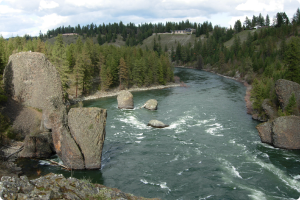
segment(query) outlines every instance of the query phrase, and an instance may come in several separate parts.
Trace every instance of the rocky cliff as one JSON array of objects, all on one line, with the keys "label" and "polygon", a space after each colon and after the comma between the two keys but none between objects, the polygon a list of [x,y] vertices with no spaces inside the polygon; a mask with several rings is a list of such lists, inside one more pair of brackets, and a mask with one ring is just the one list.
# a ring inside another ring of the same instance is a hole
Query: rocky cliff
[{"label": "rocky cliff", "polygon": [[[86,169],[84,157],[85,158],[81,148],[70,131],[68,123],[68,116],[60,78],[56,69],[45,56],[45,54],[29,52],[22,52],[10,56],[9,61],[4,71],[4,75],[3,77],[5,90],[8,93],[11,100],[13,102],[22,109],[33,108],[41,111],[43,115],[39,118],[40,124],[40,129],[36,131],[33,138],[29,138],[24,142],[28,142],[27,147],[23,149],[28,151],[20,154],[36,156],[40,155],[40,152],[30,152],[30,149],[35,149],[33,144],[40,143],[46,140],[41,140],[40,134],[44,132],[51,132],[54,147],[56,152],[65,165],[70,168],[77,169]],[[18,131],[22,131],[26,128],[22,125]],[[21,112],[16,112],[17,117],[15,119],[19,117]],[[104,119],[98,123],[102,123],[106,120],[106,115]]]}]

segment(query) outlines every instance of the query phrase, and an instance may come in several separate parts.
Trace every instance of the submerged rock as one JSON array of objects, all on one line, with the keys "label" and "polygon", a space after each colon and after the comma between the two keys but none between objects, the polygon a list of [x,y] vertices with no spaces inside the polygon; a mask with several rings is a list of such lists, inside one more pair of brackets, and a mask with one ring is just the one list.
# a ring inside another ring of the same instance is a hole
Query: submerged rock
[{"label": "submerged rock", "polygon": [[122,90],[118,96],[117,95],[118,107],[120,109],[133,109],[134,107],[133,96],[129,91],[125,90],[123,90],[123,92]]},{"label": "submerged rock", "polygon": [[68,114],[68,123],[72,136],[80,148],[83,155],[85,168],[88,169],[97,169],[101,168],[101,162],[102,150],[105,138],[105,134],[106,134],[105,130],[106,120],[107,114],[106,109],[98,108],[72,108]]},{"label": "submerged rock", "polygon": [[157,120],[153,120],[149,121],[149,122],[147,126],[150,126],[156,128],[164,128],[169,126],[170,125],[166,125],[162,122]]},{"label": "submerged rock", "polygon": [[157,110],[157,106],[158,104],[157,100],[153,99],[151,99],[147,101],[142,107],[143,108],[145,108],[149,110]]}]

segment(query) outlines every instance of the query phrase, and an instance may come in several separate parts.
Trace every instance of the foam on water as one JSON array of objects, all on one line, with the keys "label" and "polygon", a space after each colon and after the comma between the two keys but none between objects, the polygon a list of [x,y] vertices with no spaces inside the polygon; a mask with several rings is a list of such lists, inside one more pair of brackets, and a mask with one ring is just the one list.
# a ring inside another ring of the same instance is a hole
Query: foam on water
[{"label": "foam on water", "polygon": [[272,164],[266,163],[257,158],[256,159],[256,163],[258,164],[265,169],[266,169],[271,172],[275,175],[283,182],[288,186],[293,189],[299,192],[300,192],[300,182],[296,179],[292,178],[284,173],[283,171],[276,167]]},{"label": "foam on water", "polygon": [[133,127],[141,130],[145,129],[149,129],[151,128],[144,123],[140,121],[134,116],[130,115],[132,116],[126,116],[119,119],[119,121],[121,121],[127,124],[128,124]]},{"label": "foam on water", "polygon": [[172,190],[168,187],[166,182],[158,182],[160,183],[149,182],[145,179],[141,179],[140,181],[145,184],[154,185],[159,186],[163,189],[168,189],[166,190],[170,191]]},{"label": "foam on water", "polygon": [[218,158],[219,161],[222,162],[222,166],[224,166],[227,172],[228,172],[232,175],[239,178],[243,179],[235,167],[228,161],[222,158]]},{"label": "foam on water", "polygon": [[207,125],[206,126],[212,127],[205,130],[205,131],[211,135],[220,137],[225,135],[221,134],[217,134],[218,131],[223,130],[223,126],[222,125],[218,123],[213,123],[215,124]]}]

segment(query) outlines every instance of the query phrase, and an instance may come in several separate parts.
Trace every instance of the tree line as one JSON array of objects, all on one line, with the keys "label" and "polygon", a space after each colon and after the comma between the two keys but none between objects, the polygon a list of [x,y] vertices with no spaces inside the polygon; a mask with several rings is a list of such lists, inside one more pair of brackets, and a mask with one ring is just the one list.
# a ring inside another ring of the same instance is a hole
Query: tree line
[{"label": "tree line", "polygon": [[[266,27],[252,31],[246,29],[249,25],[247,16],[244,25],[241,29],[235,25],[234,29],[227,29],[217,26],[208,34],[203,35],[195,40],[194,44],[189,44],[185,46],[178,43],[176,49],[171,49],[171,60],[178,63],[193,63],[198,69],[209,68],[219,73],[231,76],[239,76],[244,79],[253,86],[252,94],[252,98],[254,102],[254,109],[258,111],[262,117],[265,115],[264,111],[262,107],[262,103],[265,99],[269,99],[269,103],[278,109],[279,103],[276,98],[274,84],[279,79],[285,79],[300,83],[300,39],[298,33],[300,22],[300,11],[299,7],[291,20],[289,20],[284,12],[277,13],[272,25],[268,24],[268,15],[266,20],[260,15],[257,17],[254,16],[251,22],[251,26],[259,24]],[[232,45],[229,47],[224,46],[224,42],[232,37]],[[242,41],[238,33],[241,32],[246,39]],[[292,114],[288,111],[281,111],[285,114]],[[240,22],[235,23],[240,25]]]}]

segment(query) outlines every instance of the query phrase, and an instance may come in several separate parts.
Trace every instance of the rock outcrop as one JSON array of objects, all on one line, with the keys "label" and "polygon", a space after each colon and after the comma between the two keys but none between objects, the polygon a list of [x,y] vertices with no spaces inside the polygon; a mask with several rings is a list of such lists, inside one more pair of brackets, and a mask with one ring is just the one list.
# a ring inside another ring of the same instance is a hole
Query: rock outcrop
[{"label": "rock outcrop", "polygon": [[277,116],[278,118],[277,114],[277,110],[274,108],[269,104],[270,100],[269,99],[265,99],[262,104],[262,107],[270,120],[272,120],[276,118]]},{"label": "rock outcrop", "polygon": [[[56,153],[67,167],[75,169],[85,169],[83,153],[71,134],[68,125],[67,110],[65,104],[61,82],[59,75],[55,67],[46,59],[45,55],[41,53],[25,52],[11,55],[8,63],[5,69],[3,78],[4,82],[4,87],[12,100],[22,107],[31,107],[42,111],[42,116],[40,120],[40,133],[46,131],[50,131],[52,134],[53,143]],[[28,142],[28,149],[33,149],[32,142]],[[37,141],[36,139],[28,138],[28,141]],[[31,155],[43,155],[36,152]],[[21,125],[20,129],[25,129]],[[28,154],[24,150],[24,155]]]},{"label": "rock outcrop", "polygon": [[280,117],[275,119],[273,123],[272,130],[272,143],[275,147],[287,149],[300,149],[300,117],[298,116],[283,116],[285,117]]},{"label": "rock outcrop", "polygon": [[20,152],[19,156],[21,157],[34,158],[45,158],[49,157],[55,153],[52,136],[51,132],[45,132],[43,133],[32,136],[33,135],[27,135],[24,142],[24,149]]},{"label": "rock outcrop", "polygon": [[118,108],[121,109],[133,109],[134,107],[133,96],[129,91],[125,90],[124,90],[122,91],[121,91],[117,97],[118,104]]},{"label": "rock outcrop", "polygon": [[158,104],[157,100],[153,99],[151,99],[147,101],[142,107],[143,108],[145,108],[149,110],[157,110],[157,106]]},{"label": "rock outcrop", "polygon": [[298,109],[298,113],[299,115],[300,105],[300,86],[298,83],[287,80],[282,79],[278,79],[280,80],[277,80],[275,86],[276,94],[278,98],[280,105],[284,111],[289,102],[289,100],[293,93],[294,93],[296,100]]},{"label": "rock outcrop", "polygon": [[104,142],[106,132],[105,131],[106,120],[107,114],[106,109],[96,108],[72,108],[68,114],[68,123],[72,136],[80,148],[83,155],[85,168],[90,169],[97,169],[101,168],[101,162],[102,150]]},{"label": "rock outcrop", "polygon": [[262,123],[256,126],[256,128],[258,131],[262,143],[272,144],[272,138],[271,134],[272,130],[272,123],[270,122],[264,122],[266,123]]},{"label": "rock outcrop", "polygon": [[146,125],[149,126],[156,128],[164,128],[169,126],[170,125],[166,125],[162,122],[157,120],[150,120],[148,124]]},{"label": "rock outcrop", "polygon": [[[2,177],[0,183],[0,199],[6,200],[13,199],[41,199],[45,200],[56,199],[79,200],[92,199],[112,199],[110,200],[123,199],[125,200],[130,199],[134,199],[138,200],[147,198],[138,197],[128,194],[124,193],[117,189],[108,188],[102,185],[98,184],[93,184],[87,180],[79,180],[75,178],[70,178],[66,179],[63,175],[60,175],[51,173],[49,174],[33,180],[29,180],[26,176],[21,176],[20,178],[5,176]],[[158,200],[157,198],[152,200]]]},{"label": "rock outcrop", "polygon": [[298,116],[282,116],[284,117],[280,117],[276,118],[273,122],[268,122],[260,124],[256,127],[259,133],[260,138],[263,143],[267,143],[273,145],[274,147],[286,149],[300,149],[300,117]]}]

